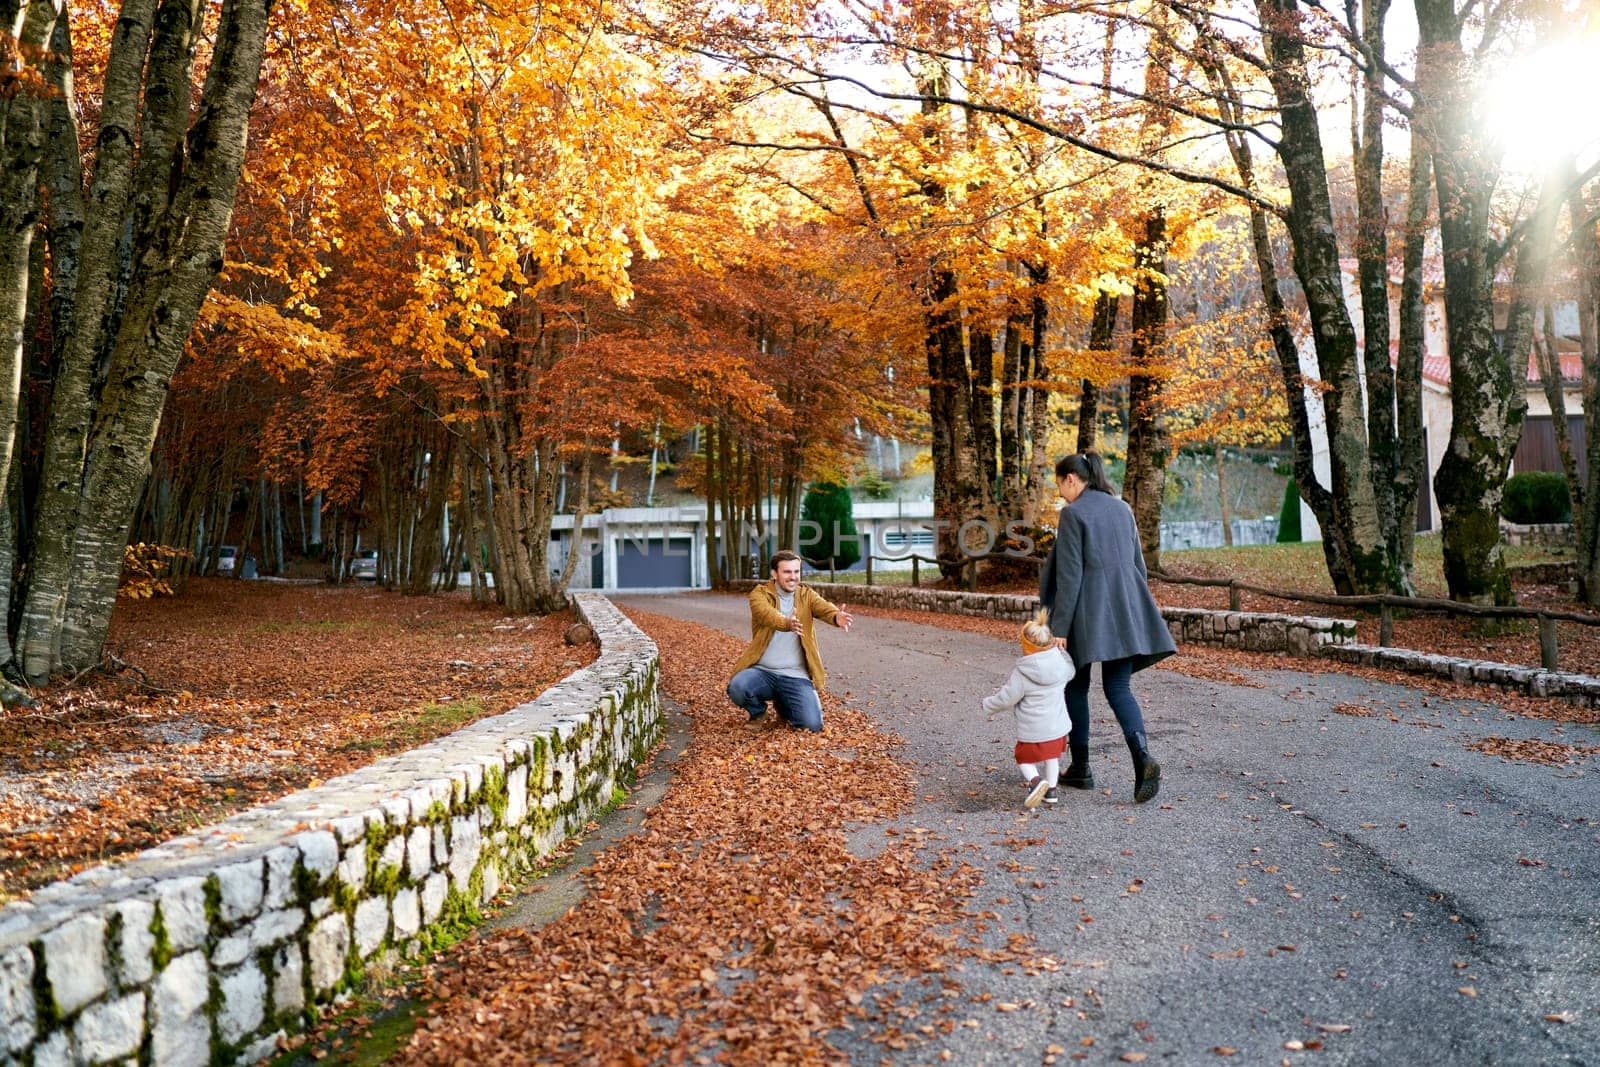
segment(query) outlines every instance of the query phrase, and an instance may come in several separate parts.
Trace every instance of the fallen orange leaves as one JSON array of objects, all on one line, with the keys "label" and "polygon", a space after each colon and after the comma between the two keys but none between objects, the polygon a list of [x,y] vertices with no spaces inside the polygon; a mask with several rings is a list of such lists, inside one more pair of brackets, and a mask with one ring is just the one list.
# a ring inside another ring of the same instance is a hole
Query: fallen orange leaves
[{"label": "fallen orange leaves", "polygon": [[[585,873],[590,892],[583,904],[538,931],[520,930],[469,940],[431,974],[441,1005],[419,1028],[403,1058],[408,1062],[675,1063],[716,1056],[738,1062],[836,1062],[843,1058],[826,1037],[851,1020],[878,1020],[875,1039],[892,1048],[910,1048],[940,1031],[912,1021],[920,1010],[948,1016],[955,999],[927,1008],[916,991],[956,988],[945,973],[951,962],[977,952],[962,930],[978,874],[913,832],[886,837],[877,855],[858,855],[848,846],[847,830],[904,814],[912,801],[908,771],[892,757],[900,740],[877,730],[865,715],[825,697],[826,733],[814,736],[766,722],[752,727],[721,691],[740,643],[711,630],[636,612],[635,619],[661,645],[663,693],[688,707],[693,732],[666,796],[634,834],[605,851]],[[983,958],[1019,958],[990,949]]]},{"label": "fallen orange leaves", "polygon": [[[107,650],[148,675],[148,687],[126,673],[42,692],[42,707],[0,716],[0,902],[76,870],[155,845],[247,808],[334,777],[526,700],[594,657],[595,646],[568,647],[561,640],[571,614],[515,620],[459,597],[411,598],[374,590],[196,579],[181,597],[119,601]],[[482,711],[459,718],[419,714],[430,702],[449,703],[471,695]]]}]

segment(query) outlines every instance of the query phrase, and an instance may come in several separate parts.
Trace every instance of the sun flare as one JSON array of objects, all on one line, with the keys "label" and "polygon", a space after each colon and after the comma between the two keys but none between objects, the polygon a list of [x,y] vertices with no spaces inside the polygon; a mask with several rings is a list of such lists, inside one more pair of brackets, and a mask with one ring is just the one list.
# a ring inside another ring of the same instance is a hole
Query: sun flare
[{"label": "sun flare", "polygon": [[1513,60],[1487,88],[1489,131],[1504,150],[1506,167],[1517,170],[1537,171],[1558,161],[1569,153],[1576,156],[1580,168],[1600,158],[1600,90],[1600,44],[1570,44],[1546,47]]}]

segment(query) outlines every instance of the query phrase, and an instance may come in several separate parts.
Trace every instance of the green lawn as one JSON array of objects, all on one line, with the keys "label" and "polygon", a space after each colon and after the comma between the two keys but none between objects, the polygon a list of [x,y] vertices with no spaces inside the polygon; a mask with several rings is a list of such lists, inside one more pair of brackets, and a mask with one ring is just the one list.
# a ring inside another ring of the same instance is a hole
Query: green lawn
[{"label": "green lawn", "polygon": [[[876,568],[873,575],[873,585],[910,586],[912,582],[912,572],[908,569],[901,571],[892,571]],[[832,580],[840,584],[854,584],[863,585],[867,582],[864,570],[854,572],[837,572]],[[920,579],[922,585],[930,585],[937,581],[939,576],[937,567],[924,563],[921,567]],[[804,576],[806,580],[814,582],[829,582],[829,573],[826,569],[816,570],[807,566]]]},{"label": "green lawn", "polygon": [[[1175,574],[1236,579],[1250,584],[1308,592],[1334,592],[1320,541],[1296,543],[1171,551],[1162,553],[1163,569]],[[1415,543],[1413,576],[1420,596],[1448,596],[1442,568],[1442,541],[1438,534],[1419,535]],[[1529,546],[1505,546],[1508,565],[1543,563],[1572,559],[1571,551]]]}]

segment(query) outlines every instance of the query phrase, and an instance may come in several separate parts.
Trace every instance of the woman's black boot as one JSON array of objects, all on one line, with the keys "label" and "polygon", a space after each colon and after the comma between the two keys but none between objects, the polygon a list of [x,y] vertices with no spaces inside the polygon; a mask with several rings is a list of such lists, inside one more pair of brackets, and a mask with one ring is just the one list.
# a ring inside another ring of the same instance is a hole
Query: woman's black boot
[{"label": "woman's black boot", "polygon": [[1095,784],[1092,773],[1089,768],[1087,743],[1081,744],[1069,743],[1070,761],[1062,776],[1060,784],[1065,787],[1087,790],[1093,789]]},{"label": "woman's black boot", "polygon": [[1146,737],[1142,732],[1127,736],[1135,774],[1134,800],[1138,803],[1146,803],[1158,794],[1160,783],[1160,765],[1148,752],[1146,745]]}]

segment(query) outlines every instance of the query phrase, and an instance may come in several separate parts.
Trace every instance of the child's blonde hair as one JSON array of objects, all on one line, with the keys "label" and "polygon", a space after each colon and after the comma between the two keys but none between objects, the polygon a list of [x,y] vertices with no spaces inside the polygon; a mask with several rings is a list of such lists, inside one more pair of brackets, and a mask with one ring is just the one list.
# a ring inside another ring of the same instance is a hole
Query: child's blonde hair
[{"label": "child's blonde hair", "polygon": [[1032,620],[1024,624],[1020,632],[1020,636],[1026,650],[1031,652],[1041,650],[1050,646],[1054,638],[1049,627],[1050,611],[1041,607],[1035,614]]}]

